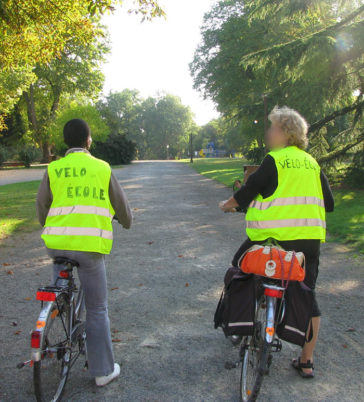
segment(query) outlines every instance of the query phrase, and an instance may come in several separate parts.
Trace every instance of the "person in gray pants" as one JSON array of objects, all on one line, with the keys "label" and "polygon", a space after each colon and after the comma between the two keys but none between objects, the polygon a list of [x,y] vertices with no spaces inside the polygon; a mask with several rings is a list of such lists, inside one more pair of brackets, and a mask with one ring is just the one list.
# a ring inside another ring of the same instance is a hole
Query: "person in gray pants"
[{"label": "person in gray pants", "polygon": [[[107,302],[107,286],[105,266],[105,255],[99,252],[81,251],[73,250],[71,246],[69,250],[55,249],[47,247],[47,251],[50,257],[65,257],[79,262],[78,275],[85,294],[86,320],[86,328],[89,374],[94,377],[98,386],[106,385],[120,374],[120,366],[114,362]],[[67,123],[64,129],[64,139],[69,148],[66,155],[77,152],[89,153],[88,149],[91,144],[91,134],[87,123],[79,119],[74,119]],[[111,173],[108,192],[109,199],[118,221],[124,228],[129,229],[133,219],[130,207],[124,192],[115,176]],[[51,189],[48,171],[46,171],[38,191],[36,205],[37,214],[40,224],[44,226],[52,208],[53,196]],[[53,266],[53,281],[58,277],[58,267]],[[72,242],[72,236],[70,236],[69,244]]]}]

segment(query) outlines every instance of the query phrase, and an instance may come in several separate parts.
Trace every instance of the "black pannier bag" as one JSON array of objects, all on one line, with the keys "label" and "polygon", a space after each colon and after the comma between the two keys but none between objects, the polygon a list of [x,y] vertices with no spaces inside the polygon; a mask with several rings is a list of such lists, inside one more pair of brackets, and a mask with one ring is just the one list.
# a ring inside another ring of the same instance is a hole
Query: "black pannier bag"
[{"label": "black pannier bag", "polygon": [[224,281],[225,286],[221,296],[214,316],[215,328],[222,327],[225,336],[238,335],[253,335],[256,301],[256,281],[253,275],[244,274],[239,268],[231,267],[226,273]]},{"label": "black pannier bag", "polygon": [[309,339],[306,339],[306,334],[312,318],[313,306],[313,291],[302,282],[291,281],[289,284],[285,293],[284,304],[285,302],[285,310],[282,322],[277,325],[276,332],[280,339],[300,346],[304,345],[306,341],[310,341],[312,338],[312,330],[311,328]]}]

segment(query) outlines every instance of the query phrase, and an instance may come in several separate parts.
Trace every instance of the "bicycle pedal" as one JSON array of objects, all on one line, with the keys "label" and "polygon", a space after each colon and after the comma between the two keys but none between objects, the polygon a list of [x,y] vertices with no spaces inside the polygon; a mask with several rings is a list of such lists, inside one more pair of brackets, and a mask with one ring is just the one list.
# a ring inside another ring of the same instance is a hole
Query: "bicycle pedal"
[{"label": "bicycle pedal", "polygon": [[229,362],[225,362],[224,368],[228,370],[234,369],[238,367],[240,362],[238,361],[239,362],[235,362],[227,361]]},{"label": "bicycle pedal", "polygon": [[272,352],[280,352],[282,349],[282,343],[279,339],[275,339],[272,344],[271,349]]}]

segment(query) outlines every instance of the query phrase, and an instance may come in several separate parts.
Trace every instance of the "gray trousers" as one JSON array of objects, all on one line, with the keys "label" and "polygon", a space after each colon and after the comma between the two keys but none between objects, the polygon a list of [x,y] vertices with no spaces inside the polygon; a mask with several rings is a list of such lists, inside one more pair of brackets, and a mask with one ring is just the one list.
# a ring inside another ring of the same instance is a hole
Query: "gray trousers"
[{"label": "gray trousers", "polygon": [[[90,375],[95,377],[108,375],[112,373],[114,369],[114,361],[108,313],[107,298],[107,286],[104,255],[99,253],[63,250],[47,249],[48,254],[52,258],[57,256],[69,258],[75,260],[79,263],[78,273],[79,279],[84,291],[85,296],[86,316],[86,331],[87,341],[88,363],[89,371]],[[53,281],[58,277],[58,266],[53,266]]]}]

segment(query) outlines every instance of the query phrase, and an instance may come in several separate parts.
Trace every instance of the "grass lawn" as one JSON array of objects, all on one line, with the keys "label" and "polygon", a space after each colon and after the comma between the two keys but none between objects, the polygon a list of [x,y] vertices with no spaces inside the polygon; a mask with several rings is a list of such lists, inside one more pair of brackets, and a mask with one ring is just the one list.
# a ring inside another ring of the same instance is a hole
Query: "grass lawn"
[{"label": "grass lawn", "polygon": [[232,187],[234,180],[238,178],[242,180],[244,175],[243,172],[243,165],[249,164],[246,160],[240,159],[218,158],[203,158],[194,160],[191,164],[189,159],[184,159],[180,161],[191,165],[197,172],[210,178],[218,181],[226,185]]},{"label": "grass lawn", "polygon": [[360,253],[364,255],[364,190],[334,190],[335,206],[334,212],[327,214],[327,224],[328,230],[331,236],[329,241],[340,241],[350,246],[353,246],[358,249]]},{"label": "grass lawn", "polygon": [[[355,248],[362,254],[364,254],[364,190],[333,190],[335,199],[335,212],[327,214],[327,227],[330,235],[328,241],[339,241]],[[238,160],[223,158],[224,159],[212,158],[206,159],[197,159],[190,166],[194,168],[197,172],[231,187],[236,178],[243,179],[243,165],[250,163],[240,159]],[[182,160],[182,162],[188,163],[190,160]]]},{"label": "grass lawn", "polygon": [[17,183],[0,186],[0,240],[4,239],[19,231],[26,232],[30,232],[40,227],[36,217],[35,202],[37,191],[40,181],[31,181],[33,182]]}]

